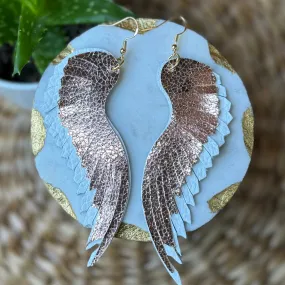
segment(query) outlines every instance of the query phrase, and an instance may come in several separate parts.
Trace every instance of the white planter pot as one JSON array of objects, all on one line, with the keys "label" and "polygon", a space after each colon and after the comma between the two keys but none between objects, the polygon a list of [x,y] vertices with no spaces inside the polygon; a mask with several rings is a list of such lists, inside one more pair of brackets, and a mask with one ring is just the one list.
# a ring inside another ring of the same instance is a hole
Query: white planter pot
[{"label": "white planter pot", "polygon": [[0,97],[4,97],[6,98],[13,103],[18,105],[23,108],[27,109],[31,109],[32,107],[34,96],[38,83],[24,83],[12,82],[0,79]]}]

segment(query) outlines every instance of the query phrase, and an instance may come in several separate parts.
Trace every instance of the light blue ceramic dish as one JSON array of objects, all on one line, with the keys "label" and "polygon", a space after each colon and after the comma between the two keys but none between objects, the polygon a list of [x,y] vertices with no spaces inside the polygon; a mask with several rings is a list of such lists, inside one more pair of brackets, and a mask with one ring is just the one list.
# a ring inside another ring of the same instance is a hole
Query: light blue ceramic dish
[{"label": "light blue ceramic dish", "polygon": [[[130,198],[127,211],[124,218],[124,224],[133,225],[132,230],[140,229],[146,232],[148,231],[143,212],[141,197],[141,187],[146,159],[153,145],[167,126],[171,112],[171,107],[168,99],[160,88],[159,72],[170,54],[174,36],[184,28],[179,25],[169,22],[161,27],[138,36],[130,42],[125,64],[122,71],[119,82],[111,93],[107,106],[107,114],[124,141],[129,156],[131,172],[131,185]],[[209,46],[208,42],[195,32],[189,30],[180,38],[179,47],[180,57],[189,58],[207,64],[218,74],[223,85],[226,89],[227,97],[231,104],[230,112],[233,118],[229,125],[230,133],[226,138],[225,144],[220,148],[220,154],[213,159],[213,166],[208,169],[206,178],[199,183],[200,191],[195,197],[195,206],[191,206],[192,224],[187,226],[187,230],[192,231],[202,226],[214,217],[217,211],[209,206],[209,202],[217,194],[242,181],[250,161],[243,130],[243,120],[245,112],[250,109],[250,102],[243,84],[238,75],[229,68],[224,60],[213,47]],[[92,193],[85,197],[87,208],[82,211],[82,200],[78,195],[78,184],[74,179],[75,170],[67,166],[67,160],[62,153],[62,148],[55,137],[46,116],[47,99],[58,100],[58,91],[46,96],[51,82],[60,82],[60,72],[64,67],[69,57],[76,53],[98,49],[107,51],[118,57],[123,39],[131,35],[130,31],[116,27],[98,26],[88,31],[71,42],[73,53],[69,54],[58,65],[50,65],[44,74],[41,80],[35,96],[33,116],[33,144],[37,144],[35,162],[40,176],[48,185],[55,197],[61,198],[61,203],[69,213],[73,215],[84,226],[90,226],[88,219],[94,214],[88,203],[92,200]],[[44,120],[44,126],[39,124]],[[125,237],[132,239],[131,235]],[[124,236],[123,230],[120,234]]]}]

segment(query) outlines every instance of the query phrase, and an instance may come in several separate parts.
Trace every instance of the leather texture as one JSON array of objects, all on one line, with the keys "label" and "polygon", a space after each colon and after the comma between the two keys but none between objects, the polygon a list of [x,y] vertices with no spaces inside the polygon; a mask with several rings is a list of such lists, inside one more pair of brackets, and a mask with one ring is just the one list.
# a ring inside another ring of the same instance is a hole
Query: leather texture
[{"label": "leather texture", "polygon": [[61,80],[59,107],[59,114],[62,125],[66,128],[81,162],[81,166],[87,171],[87,176],[90,180],[90,190],[95,189],[96,191],[93,202],[93,207],[98,210],[94,224],[92,228],[87,247],[91,247],[96,244],[100,244],[89,260],[89,265],[93,265],[102,255],[112,240],[120,225],[127,205],[129,189],[129,176],[128,159],[122,142],[107,117],[105,111],[105,106],[108,96],[115,85],[119,77],[119,70],[113,71],[118,62],[112,55],[102,52],[88,52],[71,57],[64,69],[64,75]]},{"label": "leather texture", "polygon": [[[170,70],[172,62],[168,62],[163,68],[161,75],[161,84],[169,96],[173,109],[170,124],[155,144],[148,156],[145,169],[142,192],[144,212],[151,236],[155,247],[161,259],[171,275],[178,275],[169,259],[169,255],[181,262],[179,257],[180,251],[176,236],[181,235],[186,238],[184,222],[191,223],[191,217],[189,209],[186,204],[187,198],[181,187],[186,184],[186,177],[192,173],[193,166],[196,164],[203,149],[203,144],[207,143],[208,137],[214,134],[218,126],[219,108],[218,88],[215,75],[208,66],[190,59],[182,59],[174,71]],[[186,191],[192,196],[190,184]],[[173,276],[177,282],[178,277]]]}]

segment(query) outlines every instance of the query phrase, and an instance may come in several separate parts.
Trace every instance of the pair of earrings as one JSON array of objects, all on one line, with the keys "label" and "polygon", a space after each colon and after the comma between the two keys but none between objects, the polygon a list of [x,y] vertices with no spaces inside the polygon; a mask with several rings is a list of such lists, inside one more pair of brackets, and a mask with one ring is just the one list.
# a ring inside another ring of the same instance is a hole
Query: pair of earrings
[{"label": "pair of earrings", "polygon": [[[77,192],[83,211],[92,199],[93,206],[86,215],[87,223],[92,227],[87,246],[88,250],[97,244],[96,250],[91,255],[88,265],[92,266],[104,253],[118,230],[127,207],[130,188],[130,171],[127,153],[122,140],[108,119],[105,109],[107,99],[111,91],[118,82],[120,71],[125,62],[128,46],[128,41],[136,36],[139,30],[138,22],[133,18],[127,18],[114,24],[118,25],[127,20],[134,21],[136,28],[133,36],[124,40],[120,57],[116,58],[108,52],[102,50],[73,52],[62,64],[63,68],[57,67],[54,77],[60,78],[60,83],[52,78],[46,93],[45,116],[45,123],[52,131],[58,146],[64,150],[62,156],[68,160],[68,165],[74,172],[74,179],[78,186]],[[191,224],[191,214],[189,205],[195,205],[193,196],[199,192],[199,181],[206,177],[206,169],[212,166],[212,157],[218,154],[230,120],[222,121],[220,114],[220,102],[227,102],[220,93],[221,82],[218,75],[214,73],[210,67],[191,59],[181,58],[178,52],[178,43],[180,36],[188,29],[184,18],[180,17],[184,24],[184,30],[176,35],[172,48],[173,52],[161,70],[161,85],[169,97],[172,105],[172,115],[168,126],[151,149],[146,161],[142,186],[142,204],[146,220],[154,246],[167,270],[177,284],[181,283],[178,273],[170,261],[169,256],[180,262],[181,254],[177,237],[182,236],[186,238],[185,222]],[[157,28],[168,21],[163,21]],[[57,93],[57,98],[50,96]]]}]

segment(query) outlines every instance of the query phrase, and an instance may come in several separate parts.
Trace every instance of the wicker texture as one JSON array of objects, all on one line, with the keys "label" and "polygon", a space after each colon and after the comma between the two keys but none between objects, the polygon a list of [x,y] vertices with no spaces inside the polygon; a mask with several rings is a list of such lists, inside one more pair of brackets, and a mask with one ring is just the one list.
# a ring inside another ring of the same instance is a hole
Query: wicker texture
[{"label": "wicker texture", "polygon": [[[285,27],[284,23],[285,0],[254,0],[250,1],[206,0],[163,1],[121,0],[122,4],[130,4],[130,8],[141,17],[166,18],[175,14],[184,14],[192,28],[203,35],[220,50],[242,77],[247,87],[253,106],[256,124],[255,135],[256,139],[252,162],[249,172],[240,189],[225,209],[211,222],[199,230],[189,235],[189,241],[182,242],[183,259],[184,264],[179,267],[184,284],[215,285],[285,284],[285,228],[284,224],[285,210],[284,176],[285,160],[284,134],[285,112],[284,84],[285,78]],[[152,285],[173,284],[150,243],[140,243],[121,240],[115,240],[97,266],[89,269],[85,266],[89,255],[84,249],[88,232],[64,212],[50,196],[40,180],[34,167],[29,138],[30,114],[1,100],[0,105],[0,252],[0,284],[38,284],[57,284]]]}]

